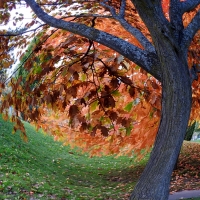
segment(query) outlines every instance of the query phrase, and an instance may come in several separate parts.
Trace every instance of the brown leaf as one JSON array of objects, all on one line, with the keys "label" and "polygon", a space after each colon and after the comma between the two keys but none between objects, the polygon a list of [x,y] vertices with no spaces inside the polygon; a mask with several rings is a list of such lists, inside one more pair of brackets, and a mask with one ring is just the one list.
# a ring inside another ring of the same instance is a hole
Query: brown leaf
[{"label": "brown leaf", "polygon": [[103,100],[104,104],[104,105],[106,108],[113,107],[111,108],[115,107],[115,101],[113,97],[111,96],[104,98],[104,102]]},{"label": "brown leaf", "polygon": [[53,97],[53,102],[55,102],[59,96],[60,95],[60,91],[53,91],[53,95],[52,99]]},{"label": "brown leaf", "polygon": [[88,129],[89,127],[89,125],[85,122],[84,121],[81,125],[80,130],[80,132],[82,132]]},{"label": "brown leaf", "polygon": [[110,111],[109,116],[110,119],[115,121],[118,117],[118,114],[116,112],[112,111]]},{"label": "brown leaf", "polygon": [[107,128],[104,126],[100,126],[99,129],[101,130],[101,134],[106,137],[108,136],[108,128]]},{"label": "brown leaf", "polygon": [[65,109],[67,105],[66,101],[63,101],[62,104],[62,108]]},{"label": "brown leaf", "polygon": [[99,77],[102,77],[100,78],[105,77],[103,76],[107,73],[107,69],[105,68],[104,68],[99,72]]},{"label": "brown leaf", "polygon": [[82,65],[79,63],[77,63],[73,65],[69,68],[69,71],[72,73],[77,72],[81,72],[82,70]]},{"label": "brown leaf", "polygon": [[6,4],[6,0],[1,0],[0,3],[0,8],[3,9],[4,7],[5,2]]},{"label": "brown leaf", "polygon": [[134,87],[130,87],[129,90],[129,92],[130,96],[134,98],[135,94],[135,88]]},{"label": "brown leaf", "polygon": [[87,106],[86,102],[84,98],[81,98],[80,103],[83,104],[84,104],[85,108]]},{"label": "brown leaf", "polygon": [[116,78],[112,78],[112,80],[110,82],[111,87],[114,88],[118,87],[119,83],[119,80]]},{"label": "brown leaf", "polygon": [[70,106],[69,111],[69,115],[72,119],[74,117],[79,113],[79,109],[77,105],[72,105],[73,106]]},{"label": "brown leaf", "polygon": [[73,73],[73,76],[74,80],[78,80],[79,79],[79,75],[77,71]]},{"label": "brown leaf", "polygon": [[123,119],[122,117],[118,117],[117,122],[117,124],[121,124]]},{"label": "brown leaf", "polygon": [[151,84],[154,89],[159,89],[158,83],[157,85],[154,81],[153,82],[152,80]]},{"label": "brown leaf", "polygon": [[72,97],[76,98],[77,94],[77,87],[75,86],[71,86],[73,87],[68,88],[66,92],[67,93],[71,94],[72,96]]},{"label": "brown leaf", "polygon": [[52,96],[49,94],[45,96],[45,99],[46,101],[48,105],[49,103],[52,104]]},{"label": "brown leaf", "polygon": [[93,90],[90,90],[89,94],[90,93],[88,96],[89,99],[93,97],[94,95],[95,97],[97,93],[95,89],[91,89]]},{"label": "brown leaf", "polygon": [[126,118],[122,119],[122,123],[121,121],[122,126],[127,127],[129,127],[131,123],[132,120],[130,119],[124,119]]},{"label": "brown leaf", "polygon": [[104,89],[106,92],[110,92],[110,87],[107,85],[105,85]]},{"label": "brown leaf", "polygon": [[100,130],[102,135],[106,137],[108,136],[108,132],[109,132],[108,128],[105,128],[107,127],[100,125],[98,125],[94,127],[92,133],[91,131],[91,136],[95,136],[97,130]]}]

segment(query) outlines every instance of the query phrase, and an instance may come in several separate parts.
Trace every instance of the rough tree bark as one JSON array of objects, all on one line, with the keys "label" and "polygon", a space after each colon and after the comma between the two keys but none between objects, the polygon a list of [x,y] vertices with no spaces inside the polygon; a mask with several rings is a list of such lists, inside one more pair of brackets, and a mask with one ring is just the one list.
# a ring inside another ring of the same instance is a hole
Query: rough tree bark
[{"label": "rough tree bark", "polygon": [[[184,139],[187,127],[191,109],[192,97],[190,72],[187,63],[187,57],[185,53],[185,49],[181,49],[182,33],[183,28],[182,21],[172,19],[173,27],[162,14],[161,5],[161,1],[154,1],[154,5],[149,1],[139,0],[132,0],[140,15],[149,29],[155,46],[156,51],[160,61],[160,66],[162,73],[161,77],[162,89],[162,106],[161,119],[154,147],[147,165],[136,186],[131,196],[131,200],[145,199],[160,200],[167,200],[169,195],[169,190],[171,175],[181,148],[182,143]],[[145,10],[148,10],[148,19],[146,16]],[[174,3],[175,9],[178,4]],[[173,11],[170,15],[174,15]],[[176,2],[178,1],[171,1]]]},{"label": "rough tree bark", "polygon": [[188,66],[184,64],[183,59],[178,58],[175,51],[173,58],[171,54],[172,49],[165,49],[165,57],[170,59],[164,61],[162,68],[163,72],[162,85],[162,109],[161,120],[158,133],[157,134],[156,141],[153,149],[148,163],[133,192],[131,196],[131,200],[135,199],[143,199],[164,200],[168,200],[170,180],[172,172],[184,138],[188,123],[191,107],[192,98],[191,87],[190,74],[189,76]]}]

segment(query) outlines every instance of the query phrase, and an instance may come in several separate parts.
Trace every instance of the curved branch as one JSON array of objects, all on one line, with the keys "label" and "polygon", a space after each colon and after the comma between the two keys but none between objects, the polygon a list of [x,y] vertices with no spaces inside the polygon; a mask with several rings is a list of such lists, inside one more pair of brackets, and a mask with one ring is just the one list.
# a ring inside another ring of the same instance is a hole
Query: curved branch
[{"label": "curved branch", "polygon": [[118,20],[125,30],[126,30],[134,36],[141,44],[144,48],[146,50],[150,52],[151,52],[155,53],[155,49],[151,42],[146,38],[140,30],[130,25],[125,19],[119,18],[118,19]]},{"label": "curved branch", "polygon": [[127,22],[124,17],[125,15],[126,0],[122,0],[119,14],[116,13],[114,8],[113,7],[106,4],[107,3],[102,3],[100,4],[110,10],[111,14],[112,14],[113,18],[120,22],[120,23],[123,27],[126,30],[138,40],[144,48],[146,50],[150,52],[151,52],[155,53],[155,49],[153,45],[151,43],[143,34],[140,30],[134,27]]},{"label": "curved branch", "polygon": [[170,3],[169,15],[170,17],[170,22],[172,25],[175,31],[175,37],[179,40],[180,35],[179,35],[182,30],[184,29],[182,17],[182,13],[180,12],[181,4],[180,0],[171,0]]},{"label": "curved branch", "polygon": [[72,22],[68,22],[63,20],[57,19],[45,13],[35,1],[36,0],[25,0],[26,2],[32,9],[38,17],[39,18],[44,22],[53,27],[65,30],[84,37],[102,44],[116,51],[127,58],[143,68],[145,70],[159,80],[161,80],[161,73],[159,69],[159,61],[157,55],[154,53],[148,52],[143,50],[128,42],[117,37],[102,31],[95,29],[96,28],[85,26],[87,25]]},{"label": "curved branch", "polygon": [[200,4],[200,0],[189,0],[181,2],[181,8],[182,14],[186,12],[188,12],[192,10]]},{"label": "curved branch", "polygon": [[42,24],[37,27],[33,29],[28,30],[28,29],[25,28],[25,31],[24,28],[21,32],[21,30],[17,31],[6,31],[8,32],[1,34],[0,32],[0,36],[6,36],[4,37],[11,36],[17,36],[25,34],[25,33],[34,32],[41,27],[46,25],[47,24]]},{"label": "curved branch", "polygon": [[194,36],[197,32],[199,29],[200,31],[200,9],[196,14],[192,21],[190,23],[187,27],[183,32],[183,39],[181,45],[182,49],[188,49],[191,42]]}]

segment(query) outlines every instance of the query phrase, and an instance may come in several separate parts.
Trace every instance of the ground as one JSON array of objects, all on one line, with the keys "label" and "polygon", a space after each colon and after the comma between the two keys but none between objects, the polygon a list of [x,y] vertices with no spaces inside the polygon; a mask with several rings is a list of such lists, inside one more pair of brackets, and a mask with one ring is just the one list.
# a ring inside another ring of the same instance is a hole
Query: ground
[{"label": "ground", "polygon": [[[20,139],[19,134],[12,135],[12,124],[9,122],[4,122],[0,116],[0,199],[29,199],[34,198],[42,200],[51,199],[64,199],[99,200],[127,200],[134,186],[142,172],[148,159],[148,154],[143,160],[137,161],[132,157],[122,157],[116,158],[112,156],[97,158],[91,158],[86,154],[82,154],[76,151],[70,149],[57,142],[54,142],[52,138],[42,133],[37,133],[34,128],[27,123],[25,125],[29,140],[27,144]],[[185,190],[191,190],[200,189],[200,143],[194,142],[187,142],[185,141],[179,158],[178,169],[173,172],[170,191],[173,192]]]},{"label": "ground", "polygon": [[182,148],[181,153],[179,157],[178,168],[173,173],[171,183],[170,191],[172,192],[186,190],[196,190],[200,189],[200,143],[194,142],[187,142],[185,141]]}]

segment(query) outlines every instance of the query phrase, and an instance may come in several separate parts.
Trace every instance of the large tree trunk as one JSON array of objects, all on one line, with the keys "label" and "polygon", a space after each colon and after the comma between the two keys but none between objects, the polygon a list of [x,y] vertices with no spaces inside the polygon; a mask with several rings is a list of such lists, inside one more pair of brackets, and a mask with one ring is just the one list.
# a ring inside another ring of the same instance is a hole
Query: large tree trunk
[{"label": "large tree trunk", "polygon": [[182,41],[182,36],[181,31],[183,28],[182,24],[175,23],[175,30],[167,21],[162,12],[161,5],[161,1],[131,0],[139,13],[140,16],[148,27],[160,62],[160,69],[162,73],[161,77],[162,87],[162,106],[161,119],[155,143],[149,160],[146,167],[134,189],[130,199],[141,200],[139,199],[152,200],[167,200],[169,195],[169,189],[172,172],[181,148],[185,136],[191,109],[192,96],[191,85],[191,79],[187,63],[187,49],[181,49],[180,41]]},{"label": "large tree trunk", "polygon": [[160,53],[160,58],[163,65],[161,66],[163,71],[162,80],[162,111],[160,124],[155,143],[154,147],[151,153],[151,155],[146,167],[139,180],[131,196],[131,200],[147,199],[158,200],[167,200],[169,195],[169,190],[171,175],[183,141],[186,131],[190,114],[192,97],[191,92],[191,84],[189,72],[187,65],[182,56],[178,53],[174,51],[169,49],[163,48]]}]

